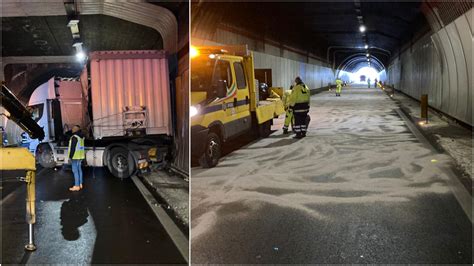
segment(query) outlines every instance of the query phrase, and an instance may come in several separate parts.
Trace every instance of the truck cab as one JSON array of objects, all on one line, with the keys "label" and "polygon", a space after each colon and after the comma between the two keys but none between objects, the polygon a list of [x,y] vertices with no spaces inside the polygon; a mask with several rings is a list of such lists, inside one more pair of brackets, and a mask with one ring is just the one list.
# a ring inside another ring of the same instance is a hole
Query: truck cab
[{"label": "truck cab", "polygon": [[190,110],[191,122],[192,158],[199,160],[200,165],[204,167],[212,167],[216,165],[221,155],[222,144],[229,140],[237,137],[252,130],[257,130],[263,138],[269,135],[273,118],[284,113],[283,105],[279,96],[267,99],[263,101],[259,99],[258,81],[255,81],[253,56],[248,50],[246,46],[209,46],[205,47],[192,47],[191,56],[191,105]]}]

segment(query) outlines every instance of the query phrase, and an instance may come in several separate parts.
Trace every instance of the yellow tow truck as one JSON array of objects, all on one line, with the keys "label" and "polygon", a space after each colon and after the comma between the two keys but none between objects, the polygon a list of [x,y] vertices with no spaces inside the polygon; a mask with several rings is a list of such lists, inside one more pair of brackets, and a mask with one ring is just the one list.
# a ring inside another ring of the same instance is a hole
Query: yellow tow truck
[{"label": "yellow tow truck", "polygon": [[260,137],[270,136],[273,119],[284,113],[284,107],[281,99],[283,92],[283,88],[268,88],[268,97],[262,98],[262,94],[259,90],[259,83],[255,79],[253,55],[246,46],[205,46],[199,47],[191,46],[191,104],[190,108],[191,124],[192,160],[198,160],[201,166],[207,168],[216,166],[220,157],[223,143],[252,131],[257,132]]}]

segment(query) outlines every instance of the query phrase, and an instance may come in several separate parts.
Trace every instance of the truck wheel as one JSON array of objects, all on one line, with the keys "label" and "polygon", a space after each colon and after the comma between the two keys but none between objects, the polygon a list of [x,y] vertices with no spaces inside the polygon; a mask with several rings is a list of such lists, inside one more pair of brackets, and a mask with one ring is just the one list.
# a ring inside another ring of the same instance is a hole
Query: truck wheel
[{"label": "truck wheel", "polygon": [[270,120],[258,125],[258,127],[259,137],[264,138],[268,137],[271,133],[271,122]]},{"label": "truck wheel", "polygon": [[122,178],[128,178],[134,173],[135,169],[135,161],[132,156],[128,150],[122,147],[115,147],[110,150],[109,160],[107,164],[109,170],[115,177]]},{"label": "truck wheel", "polygon": [[49,145],[45,144],[41,145],[38,145],[36,150],[35,155],[37,161],[42,167],[47,168],[54,168],[56,165],[54,158],[53,151]]},{"label": "truck wheel", "polygon": [[217,165],[219,159],[221,155],[221,141],[219,137],[216,133],[212,132],[210,132],[207,137],[206,146],[204,154],[200,157],[199,162],[200,165],[204,168],[211,168]]}]

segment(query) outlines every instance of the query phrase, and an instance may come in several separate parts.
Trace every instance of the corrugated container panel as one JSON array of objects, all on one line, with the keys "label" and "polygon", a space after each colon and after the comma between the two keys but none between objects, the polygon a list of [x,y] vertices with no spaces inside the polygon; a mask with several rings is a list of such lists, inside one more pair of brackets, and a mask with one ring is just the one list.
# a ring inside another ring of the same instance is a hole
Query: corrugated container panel
[{"label": "corrugated container panel", "polygon": [[106,51],[94,52],[90,53],[91,63],[91,93],[93,116],[93,128],[95,138],[122,136],[126,133],[124,123],[124,111],[126,107],[146,107],[146,120],[145,125],[147,135],[163,134],[172,135],[169,80],[168,65],[165,51],[139,50],[137,51]]}]

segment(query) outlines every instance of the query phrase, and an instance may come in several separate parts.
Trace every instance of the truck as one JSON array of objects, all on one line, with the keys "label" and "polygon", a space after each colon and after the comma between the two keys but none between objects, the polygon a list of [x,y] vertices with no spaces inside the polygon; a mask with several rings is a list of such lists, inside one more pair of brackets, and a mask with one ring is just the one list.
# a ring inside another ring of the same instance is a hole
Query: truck
[{"label": "truck", "polygon": [[80,75],[74,79],[63,79],[54,77],[34,90],[28,104],[35,121],[45,130],[44,141],[31,140],[29,144],[30,151],[34,152],[37,161],[41,166],[49,168],[57,167],[68,163],[68,143],[73,125],[79,125],[85,135],[85,166],[106,167],[115,177],[126,178],[138,172],[146,172],[152,164],[165,164],[170,151],[172,133],[170,91],[167,55],[165,51],[149,50],[138,50],[134,51],[102,51],[92,52]]},{"label": "truck", "polygon": [[216,166],[222,153],[222,147],[227,142],[249,132],[255,132],[261,137],[268,137],[271,133],[271,127],[274,118],[285,112],[282,100],[283,88],[270,88],[266,94],[270,97],[261,97],[259,87],[265,87],[256,80],[253,55],[246,46],[191,46],[191,104],[190,108],[191,126],[191,155],[193,161],[198,161],[202,167],[207,168]]}]

